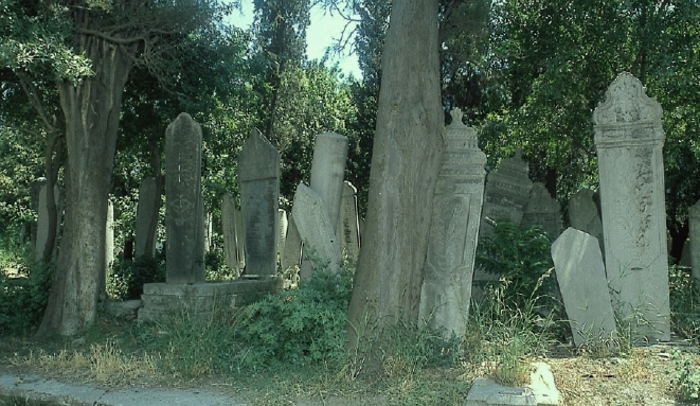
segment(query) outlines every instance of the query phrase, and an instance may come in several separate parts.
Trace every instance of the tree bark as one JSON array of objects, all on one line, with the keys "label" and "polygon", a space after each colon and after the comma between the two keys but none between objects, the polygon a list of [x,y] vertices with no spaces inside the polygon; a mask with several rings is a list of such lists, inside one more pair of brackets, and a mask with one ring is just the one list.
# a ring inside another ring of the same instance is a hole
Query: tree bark
[{"label": "tree bark", "polygon": [[377,123],[373,151],[366,223],[348,316],[347,347],[351,354],[356,350],[368,354],[371,365],[378,360],[372,339],[386,327],[395,324],[415,325],[418,321],[419,300],[427,249],[428,235],[434,190],[444,151],[444,116],[441,106],[438,46],[438,0],[394,0],[382,61],[382,80],[379,98]]},{"label": "tree bark", "polygon": [[67,160],[65,171],[66,196],[65,227],[61,242],[48,303],[38,334],[55,332],[61,335],[75,335],[96,321],[100,273],[105,272],[105,245],[107,210],[107,202],[116,145],[122,94],[132,63],[124,49],[103,39],[88,35],[77,35],[76,49],[81,50],[93,61],[94,76],[83,79],[80,83],[58,82],[61,106],[66,120],[66,138]]}]

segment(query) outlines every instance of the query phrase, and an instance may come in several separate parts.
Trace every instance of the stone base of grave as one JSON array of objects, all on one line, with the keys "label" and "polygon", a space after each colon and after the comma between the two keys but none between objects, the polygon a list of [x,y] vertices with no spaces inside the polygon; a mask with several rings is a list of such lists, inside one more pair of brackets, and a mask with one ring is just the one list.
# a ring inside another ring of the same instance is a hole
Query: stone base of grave
[{"label": "stone base of grave", "polygon": [[282,280],[277,277],[261,277],[259,278],[243,278],[230,282],[207,282],[192,284],[176,284],[160,283],[144,284],[144,292],[141,297],[143,306],[138,313],[138,321],[156,321],[163,320],[178,311],[185,310],[196,313],[202,316],[210,316],[215,306],[231,308],[245,305],[263,297],[269,293],[278,291],[282,286]]},{"label": "stone base of grave", "polygon": [[531,383],[525,387],[508,387],[500,385],[489,378],[477,378],[474,382],[469,392],[465,406],[509,406],[513,405],[532,406],[555,406],[559,404],[559,392],[555,386],[552,374],[548,365],[544,363],[533,363],[534,371],[531,375]]}]

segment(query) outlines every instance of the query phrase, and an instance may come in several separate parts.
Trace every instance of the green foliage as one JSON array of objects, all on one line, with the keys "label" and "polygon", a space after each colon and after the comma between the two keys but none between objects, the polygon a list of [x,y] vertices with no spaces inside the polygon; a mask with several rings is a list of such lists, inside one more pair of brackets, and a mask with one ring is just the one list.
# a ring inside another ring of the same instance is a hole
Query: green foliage
[{"label": "green foliage", "polygon": [[533,305],[537,307],[552,305],[552,295],[556,288],[556,282],[553,272],[553,264],[550,252],[552,242],[550,237],[539,227],[523,227],[505,219],[501,219],[495,225],[492,234],[483,236],[479,241],[476,259],[476,263],[486,271],[496,275],[499,279],[496,283],[503,291],[503,300],[508,307],[523,309]]},{"label": "green foliage", "polygon": [[[12,242],[5,236],[0,239],[0,334],[19,335],[26,334],[33,330],[39,323],[46,307],[52,279],[53,265],[34,261],[34,253],[29,244],[22,246]],[[12,271],[13,277],[11,278],[6,275],[7,271]]]},{"label": "green foliage", "polygon": [[297,289],[286,291],[279,295],[273,295],[245,307],[238,320],[238,335],[242,341],[246,343],[245,356],[241,361],[244,366],[250,368],[270,367],[281,364],[303,365],[318,364],[339,368],[345,362],[344,338],[345,340],[346,313],[350,298],[352,282],[352,272],[346,268],[341,268],[336,274],[324,269],[316,269],[309,281],[302,281]]},{"label": "green foliage", "polygon": [[131,299],[140,299],[143,289],[144,283],[152,283],[165,282],[165,261],[161,258],[150,258],[143,256],[132,261],[128,260],[118,261],[113,267],[112,272],[107,281],[107,292],[110,297],[126,300]]},{"label": "green foliage", "polygon": [[669,278],[671,320],[673,329],[681,336],[691,340],[697,345],[700,344],[700,282],[689,274],[687,269],[679,266],[671,266]]},{"label": "green foliage", "polygon": [[683,354],[679,348],[674,348],[672,353],[675,371],[672,383],[680,400],[697,402],[700,398],[700,363],[697,362],[697,358],[692,358]]}]

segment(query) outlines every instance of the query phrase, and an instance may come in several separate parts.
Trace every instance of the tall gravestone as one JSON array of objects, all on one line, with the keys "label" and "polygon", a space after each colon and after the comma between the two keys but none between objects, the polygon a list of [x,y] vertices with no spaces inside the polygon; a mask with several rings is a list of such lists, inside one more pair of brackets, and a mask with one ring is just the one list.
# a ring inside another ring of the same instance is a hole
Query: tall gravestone
[{"label": "tall gravestone", "polygon": [[271,144],[258,130],[254,130],[246,142],[238,158],[238,179],[240,187],[242,221],[245,241],[245,258],[246,262],[245,275],[250,276],[274,276],[276,272],[276,244],[279,227],[278,203],[280,184],[280,157],[278,152]]},{"label": "tall gravestone", "polygon": [[479,148],[476,131],[462,123],[462,113],[458,108],[451,112],[453,121],[446,129],[446,143],[445,160],[438,176],[434,196],[428,247],[420,300],[419,315],[421,319],[427,321],[431,327],[443,329],[449,338],[453,333],[459,336],[464,335],[471,296],[472,280],[483,199],[486,156]]},{"label": "tall gravestone", "polygon": [[351,262],[356,263],[359,256],[360,244],[359,225],[357,199],[357,190],[349,181],[344,181],[341,203],[338,230],[338,235],[340,239],[341,248],[346,258]]},{"label": "tall gravestone", "polygon": [[241,230],[237,229],[241,227],[240,211],[236,209],[236,204],[232,195],[228,193],[223,196],[221,210],[221,215],[224,243],[224,254],[225,260],[229,268],[236,271],[238,275],[242,272],[245,264],[243,254],[243,250],[239,248],[243,245],[243,238]]},{"label": "tall gravestone", "polygon": [[314,152],[309,183],[310,188],[320,195],[323,200],[326,212],[333,228],[333,233],[337,232],[337,227],[340,209],[348,146],[348,140],[346,137],[336,133],[325,133],[317,136],[315,140]]},{"label": "tall gravestone", "polygon": [[100,300],[102,301],[106,300],[106,282],[111,272],[111,267],[114,261],[114,207],[112,202],[108,200],[107,219],[105,242],[105,263],[104,272],[100,274],[100,282],[99,292]]},{"label": "tall gravestone", "polygon": [[281,266],[283,271],[296,267],[300,267],[301,265],[303,243],[297,227],[292,213],[289,217],[287,231],[284,248],[281,254]]},{"label": "tall gravestone", "polygon": [[700,281],[700,200],[696,204],[689,208],[689,244],[688,248],[690,251],[690,259],[692,276]]},{"label": "tall gravestone", "polygon": [[520,224],[524,226],[539,226],[554,239],[558,237],[562,231],[561,210],[561,205],[557,200],[551,196],[544,184],[535,182],[531,191],[530,197],[524,211]]},{"label": "tall gravestone", "polygon": [[613,296],[613,303],[622,321],[629,324],[635,333],[648,339],[665,341],[670,340],[668,275],[664,189],[662,109],[658,103],[646,95],[642,83],[629,73],[622,73],[615,79],[606,92],[606,99],[594,110],[595,134],[599,170],[601,203],[607,276]]},{"label": "tall gravestone", "polygon": [[609,340],[615,334],[616,326],[602,255],[598,244],[595,238],[584,232],[570,227],[552,244],[551,251],[558,283],[569,321],[576,346],[590,345],[597,346],[610,344]]},{"label": "tall gravestone", "polygon": [[281,256],[284,251],[284,247],[286,243],[287,232],[288,226],[288,219],[287,212],[283,209],[278,209],[279,223],[279,230],[277,236],[277,241],[276,246],[277,254],[280,259],[281,264]]},{"label": "tall gravestone", "polygon": [[205,280],[204,261],[204,243],[203,206],[201,196],[201,158],[202,134],[200,126],[187,113],[181,113],[166,129],[166,177],[165,181],[166,199],[166,283],[183,284],[200,282]]},{"label": "tall gravestone", "polygon": [[514,156],[503,160],[497,169],[489,173],[486,179],[484,202],[483,207],[481,232],[487,234],[494,230],[490,223],[503,219],[508,219],[516,224],[520,224],[524,211],[529,199],[533,184],[528,175],[529,171],[528,164],[522,160],[522,150],[517,150]]},{"label": "tall gravestone", "polygon": [[589,234],[597,239],[602,252],[604,253],[603,232],[602,224],[600,214],[594,197],[595,193],[591,190],[587,188],[583,188],[574,194],[570,199],[568,203],[568,213],[569,223],[571,227]]},{"label": "tall gravestone", "polygon": [[134,248],[136,258],[144,256],[151,258],[155,257],[156,240],[158,221],[158,214],[160,198],[157,194],[156,178],[152,177],[148,177],[143,179],[139,188],[139,199],[137,209],[136,228]]}]

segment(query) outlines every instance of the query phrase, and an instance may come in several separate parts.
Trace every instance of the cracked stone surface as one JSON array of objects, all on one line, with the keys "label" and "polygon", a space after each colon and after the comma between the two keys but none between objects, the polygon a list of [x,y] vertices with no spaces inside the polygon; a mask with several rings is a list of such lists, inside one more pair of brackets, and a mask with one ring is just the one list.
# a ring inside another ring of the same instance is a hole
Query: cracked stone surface
[{"label": "cracked stone surface", "polygon": [[559,392],[555,385],[553,376],[548,365],[543,362],[533,363],[534,370],[531,374],[531,383],[525,387],[509,387],[501,385],[489,378],[479,378],[475,380],[467,398],[466,406],[557,406],[559,403]]}]

